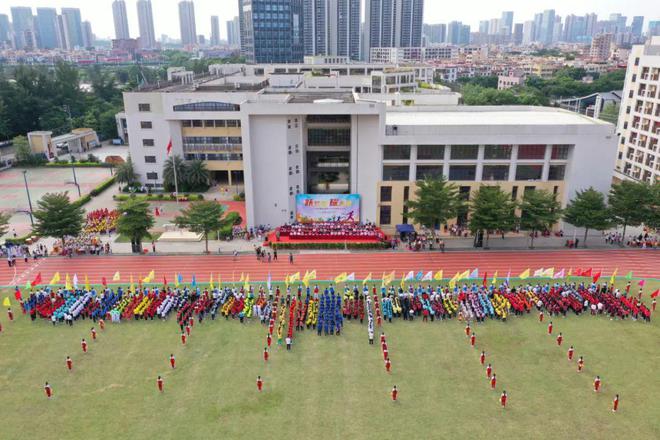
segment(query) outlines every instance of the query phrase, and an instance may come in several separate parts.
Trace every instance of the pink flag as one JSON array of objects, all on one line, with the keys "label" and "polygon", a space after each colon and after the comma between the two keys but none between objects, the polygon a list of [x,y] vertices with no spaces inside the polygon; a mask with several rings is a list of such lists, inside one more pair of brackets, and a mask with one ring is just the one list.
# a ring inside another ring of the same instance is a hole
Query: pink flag
[{"label": "pink flag", "polygon": [[638,284],[640,287],[644,287],[645,283],[645,280],[643,279],[639,281]]}]

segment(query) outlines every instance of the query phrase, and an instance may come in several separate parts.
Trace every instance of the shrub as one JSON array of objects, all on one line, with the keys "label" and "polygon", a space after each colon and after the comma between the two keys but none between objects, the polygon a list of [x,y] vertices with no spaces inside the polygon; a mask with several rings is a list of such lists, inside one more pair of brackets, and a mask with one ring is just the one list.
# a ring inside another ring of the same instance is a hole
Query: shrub
[{"label": "shrub", "polygon": [[99,195],[104,191],[110,187],[115,183],[115,177],[113,176],[102,183],[95,188],[90,192],[91,197],[95,197]]},{"label": "shrub", "polygon": [[227,213],[225,217],[225,220],[227,220],[228,224],[233,226],[236,225],[240,225],[242,221],[242,219],[238,212],[233,211],[228,213]]}]

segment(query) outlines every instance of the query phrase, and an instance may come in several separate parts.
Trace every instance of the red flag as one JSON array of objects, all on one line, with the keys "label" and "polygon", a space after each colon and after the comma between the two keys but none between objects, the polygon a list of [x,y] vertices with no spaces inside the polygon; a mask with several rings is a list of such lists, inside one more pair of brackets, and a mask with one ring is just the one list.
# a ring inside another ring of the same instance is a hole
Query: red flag
[{"label": "red flag", "polygon": [[483,286],[487,286],[487,284],[488,272],[485,272],[483,280]]},{"label": "red flag", "polygon": [[42,277],[40,271],[31,283],[31,287],[34,287],[42,283]]},{"label": "red flag", "polygon": [[107,281],[105,277],[102,277],[102,285],[105,287],[107,287]]},{"label": "red flag", "polygon": [[577,277],[581,276],[582,272],[583,271],[579,268],[576,268],[573,274],[573,275]]},{"label": "red flag", "polygon": [[651,298],[656,298],[660,293],[660,289],[658,289],[651,294]]},{"label": "red flag", "polygon": [[172,146],[172,140],[171,137],[167,146],[167,156],[169,156],[171,152]]},{"label": "red flag", "polygon": [[593,279],[593,283],[596,283],[599,279],[601,276],[601,271],[600,271],[595,274],[594,273]]},{"label": "red flag", "polygon": [[585,277],[591,277],[592,275],[592,268],[590,268],[587,270],[582,272],[580,276]]},{"label": "red flag", "polygon": [[167,286],[168,284],[167,280],[165,276],[163,276],[163,282],[164,286]]},{"label": "red flag", "polygon": [[21,293],[18,287],[16,287],[15,294],[14,294],[16,301],[21,301],[22,297]]}]

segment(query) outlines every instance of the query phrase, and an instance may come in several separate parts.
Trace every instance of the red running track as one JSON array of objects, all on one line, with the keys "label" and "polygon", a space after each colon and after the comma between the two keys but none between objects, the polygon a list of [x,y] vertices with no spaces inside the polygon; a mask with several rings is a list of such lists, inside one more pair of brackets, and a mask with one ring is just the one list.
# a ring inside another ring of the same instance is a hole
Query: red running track
[{"label": "red running track", "polygon": [[195,273],[198,283],[207,283],[211,272],[216,283],[219,275],[226,282],[239,279],[241,273],[250,274],[250,281],[265,281],[270,271],[273,281],[280,281],[289,273],[316,269],[318,280],[328,280],[343,272],[355,272],[357,280],[372,272],[374,278],[380,278],[383,272],[388,273],[395,269],[398,278],[409,271],[436,271],[442,269],[446,278],[453,276],[457,271],[478,268],[481,276],[487,271],[490,278],[496,270],[499,278],[504,278],[510,270],[513,278],[528,268],[535,269],[552,267],[556,270],[574,268],[593,268],[594,272],[602,271],[603,277],[608,276],[618,267],[618,276],[624,276],[632,270],[635,278],[660,278],[660,252],[649,250],[562,250],[558,251],[532,251],[417,253],[407,252],[296,254],[293,265],[288,263],[288,253],[281,253],[279,262],[261,263],[252,255],[243,255],[235,259],[231,256],[112,256],[63,258],[51,257],[27,264],[17,261],[17,271],[4,265],[0,270],[0,286],[23,286],[41,272],[43,283],[48,283],[55,272],[60,272],[63,284],[65,273],[77,274],[82,285],[86,273],[91,284],[99,284],[104,276],[110,284],[116,270],[121,273],[121,283],[127,283],[132,273],[136,282],[140,276],[144,277],[153,269],[156,274],[155,283],[162,283],[164,275],[171,284],[176,273],[182,274],[187,284]]}]

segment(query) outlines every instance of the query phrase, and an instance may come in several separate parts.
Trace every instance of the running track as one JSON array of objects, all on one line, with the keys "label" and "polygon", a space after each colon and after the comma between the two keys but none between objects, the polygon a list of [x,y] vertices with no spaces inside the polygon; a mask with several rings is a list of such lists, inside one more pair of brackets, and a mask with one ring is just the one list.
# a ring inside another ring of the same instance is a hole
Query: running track
[{"label": "running track", "polygon": [[648,250],[562,250],[557,251],[456,252],[440,253],[362,253],[296,254],[293,266],[288,263],[288,253],[280,254],[280,262],[259,263],[254,255],[243,255],[234,260],[232,256],[110,256],[65,258],[61,257],[51,257],[26,264],[18,260],[16,270],[3,265],[0,271],[0,286],[23,286],[38,274],[42,274],[43,283],[48,283],[55,272],[60,272],[64,284],[65,273],[78,275],[80,285],[84,282],[84,274],[88,275],[90,283],[99,284],[103,276],[111,284],[114,272],[119,271],[121,275],[121,283],[128,283],[131,273],[136,283],[140,277],[144,277],[153,269],[156,274],[155,283],[162,283],[164,275],[171,284],[176,273],[183,274],[184,283],[189,283],[194,273],[198,283],[207,283],[212,272],[215,283],[220,275],[223,282],[238,281],[242,272],[249,275],[251,281],[265,281],[270,271],[273,281],[281,281],[289,273],[317,269],[317,280],[330,280],[342,272],[355,272],[357,280],[372,272],[374,278],[380,278],[383,272],[388,273],[395,269],[398,278],[409,271],[436,271],[442,269],[446,278],[453,276],[457,271],[478,268],[481,276],[487,271],[490,278],[496,270],[499,278],[504,278],[510,270],[513,278],[528,268],[535,269],[553,267],[557,271],[563,268],[593,268],[594,272],[601,271],[603,277],[610,275],[618,267],[618,276],[624,276],[632,270],[635,278],[660,278],[660,252]]}]

